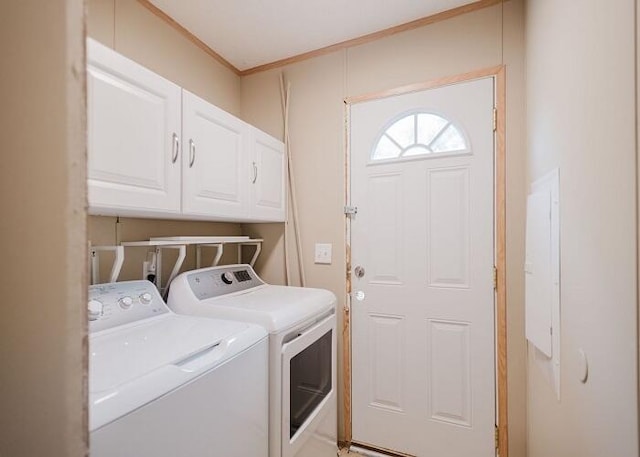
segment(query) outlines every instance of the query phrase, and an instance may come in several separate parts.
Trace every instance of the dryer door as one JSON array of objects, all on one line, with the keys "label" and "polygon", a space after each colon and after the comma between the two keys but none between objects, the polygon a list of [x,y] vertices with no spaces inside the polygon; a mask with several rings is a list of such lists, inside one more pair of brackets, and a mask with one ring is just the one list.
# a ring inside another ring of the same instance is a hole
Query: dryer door
[{"label": "dryer door", "polygon": [[[297,456],[308,440],[321,434],[320,428],[327,414],[336,414],[332,404],[336,402],[336,352],[335,315],[334,313],[298,335],[295,339],[282,346],[282,378],[283,382],[282,399],[282,457]],[[332,432],[326,438],[331,439]]]}]

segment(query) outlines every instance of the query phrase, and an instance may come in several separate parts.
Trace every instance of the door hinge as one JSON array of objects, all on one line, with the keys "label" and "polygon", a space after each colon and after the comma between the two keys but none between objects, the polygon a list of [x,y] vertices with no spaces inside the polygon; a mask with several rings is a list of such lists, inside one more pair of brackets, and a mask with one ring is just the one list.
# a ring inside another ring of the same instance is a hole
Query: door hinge
[{"label": "door hinge", "polygon": [[493,131],[495,132],[497,129],[497,119],[498,113],[497,108],[494,107],[493,110]]},{"label": "door hinge", "polygon": [[353,215],[357,214],[358,210],[359,209],[355,206],[344,206],[344,214],[349,215]]},{"label": "door hinge", "polygon": [[494,434],[495,440],[495,449],[498,450],[499,448],[499,429],[497,425],[495,425],[495,430]]},{"label": "door hinge", "polygon": [[497,268],[495,265],[493,268],[493,286],[494,290],[497,290],[498,274]]}]

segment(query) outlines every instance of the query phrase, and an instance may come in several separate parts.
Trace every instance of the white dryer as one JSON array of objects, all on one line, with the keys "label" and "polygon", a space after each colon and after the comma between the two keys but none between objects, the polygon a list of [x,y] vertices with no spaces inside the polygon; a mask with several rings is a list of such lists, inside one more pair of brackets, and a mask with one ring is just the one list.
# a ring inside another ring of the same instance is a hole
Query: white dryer
[{"label": "white dryer", "polygon": [[269,439],[270,457],[334,457],[337,450],[336,322],[336,296],[328,290],[270,285],[263,282],[249,265],[232,265],[200,269],[184,273],[175,278],[171,284],[167,303],[176,313],[220,318],[260,324],[269,331],[269,351],[270,365],[269,382],[270,408]]},{"label": "white dryer", "polygon": [[153,284],[147,281],[131,281],[91,286],[89,290],[89,416],[91,457],[243,457],[268,456],[268,334],[260,326],[243,323],[176,315],[168,309]]}]

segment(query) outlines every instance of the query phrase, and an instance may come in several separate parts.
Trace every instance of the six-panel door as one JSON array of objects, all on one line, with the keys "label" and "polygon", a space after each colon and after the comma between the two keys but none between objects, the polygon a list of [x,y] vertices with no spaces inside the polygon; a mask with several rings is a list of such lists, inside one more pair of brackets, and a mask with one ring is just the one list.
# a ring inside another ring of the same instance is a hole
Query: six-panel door
[{"label": "six-panel door", "polygon": [[354,275],[352,308],[352,413],[354,442],[416,456],[494,457],[495,396],[494,293],[492,276],[494,261],[493,109],[494,105],[493,78],[489,78],[359,103],[351,106],[351,203],[359,207],[351,226],[352,263],[362,275]]}]

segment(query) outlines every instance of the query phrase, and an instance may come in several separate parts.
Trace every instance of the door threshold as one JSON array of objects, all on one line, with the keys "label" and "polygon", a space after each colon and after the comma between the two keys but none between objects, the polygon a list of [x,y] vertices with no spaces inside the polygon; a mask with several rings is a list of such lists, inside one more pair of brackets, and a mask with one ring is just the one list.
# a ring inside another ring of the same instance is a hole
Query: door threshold
[{"label": "door threshold", "polygon": [[365,457],[416,457],[410,454],[400,453],[389,450],[384,449],[380,449],[357,443],[352,443],[348,448],[348,454],[352,454],[350,453],[361,455]]}]

